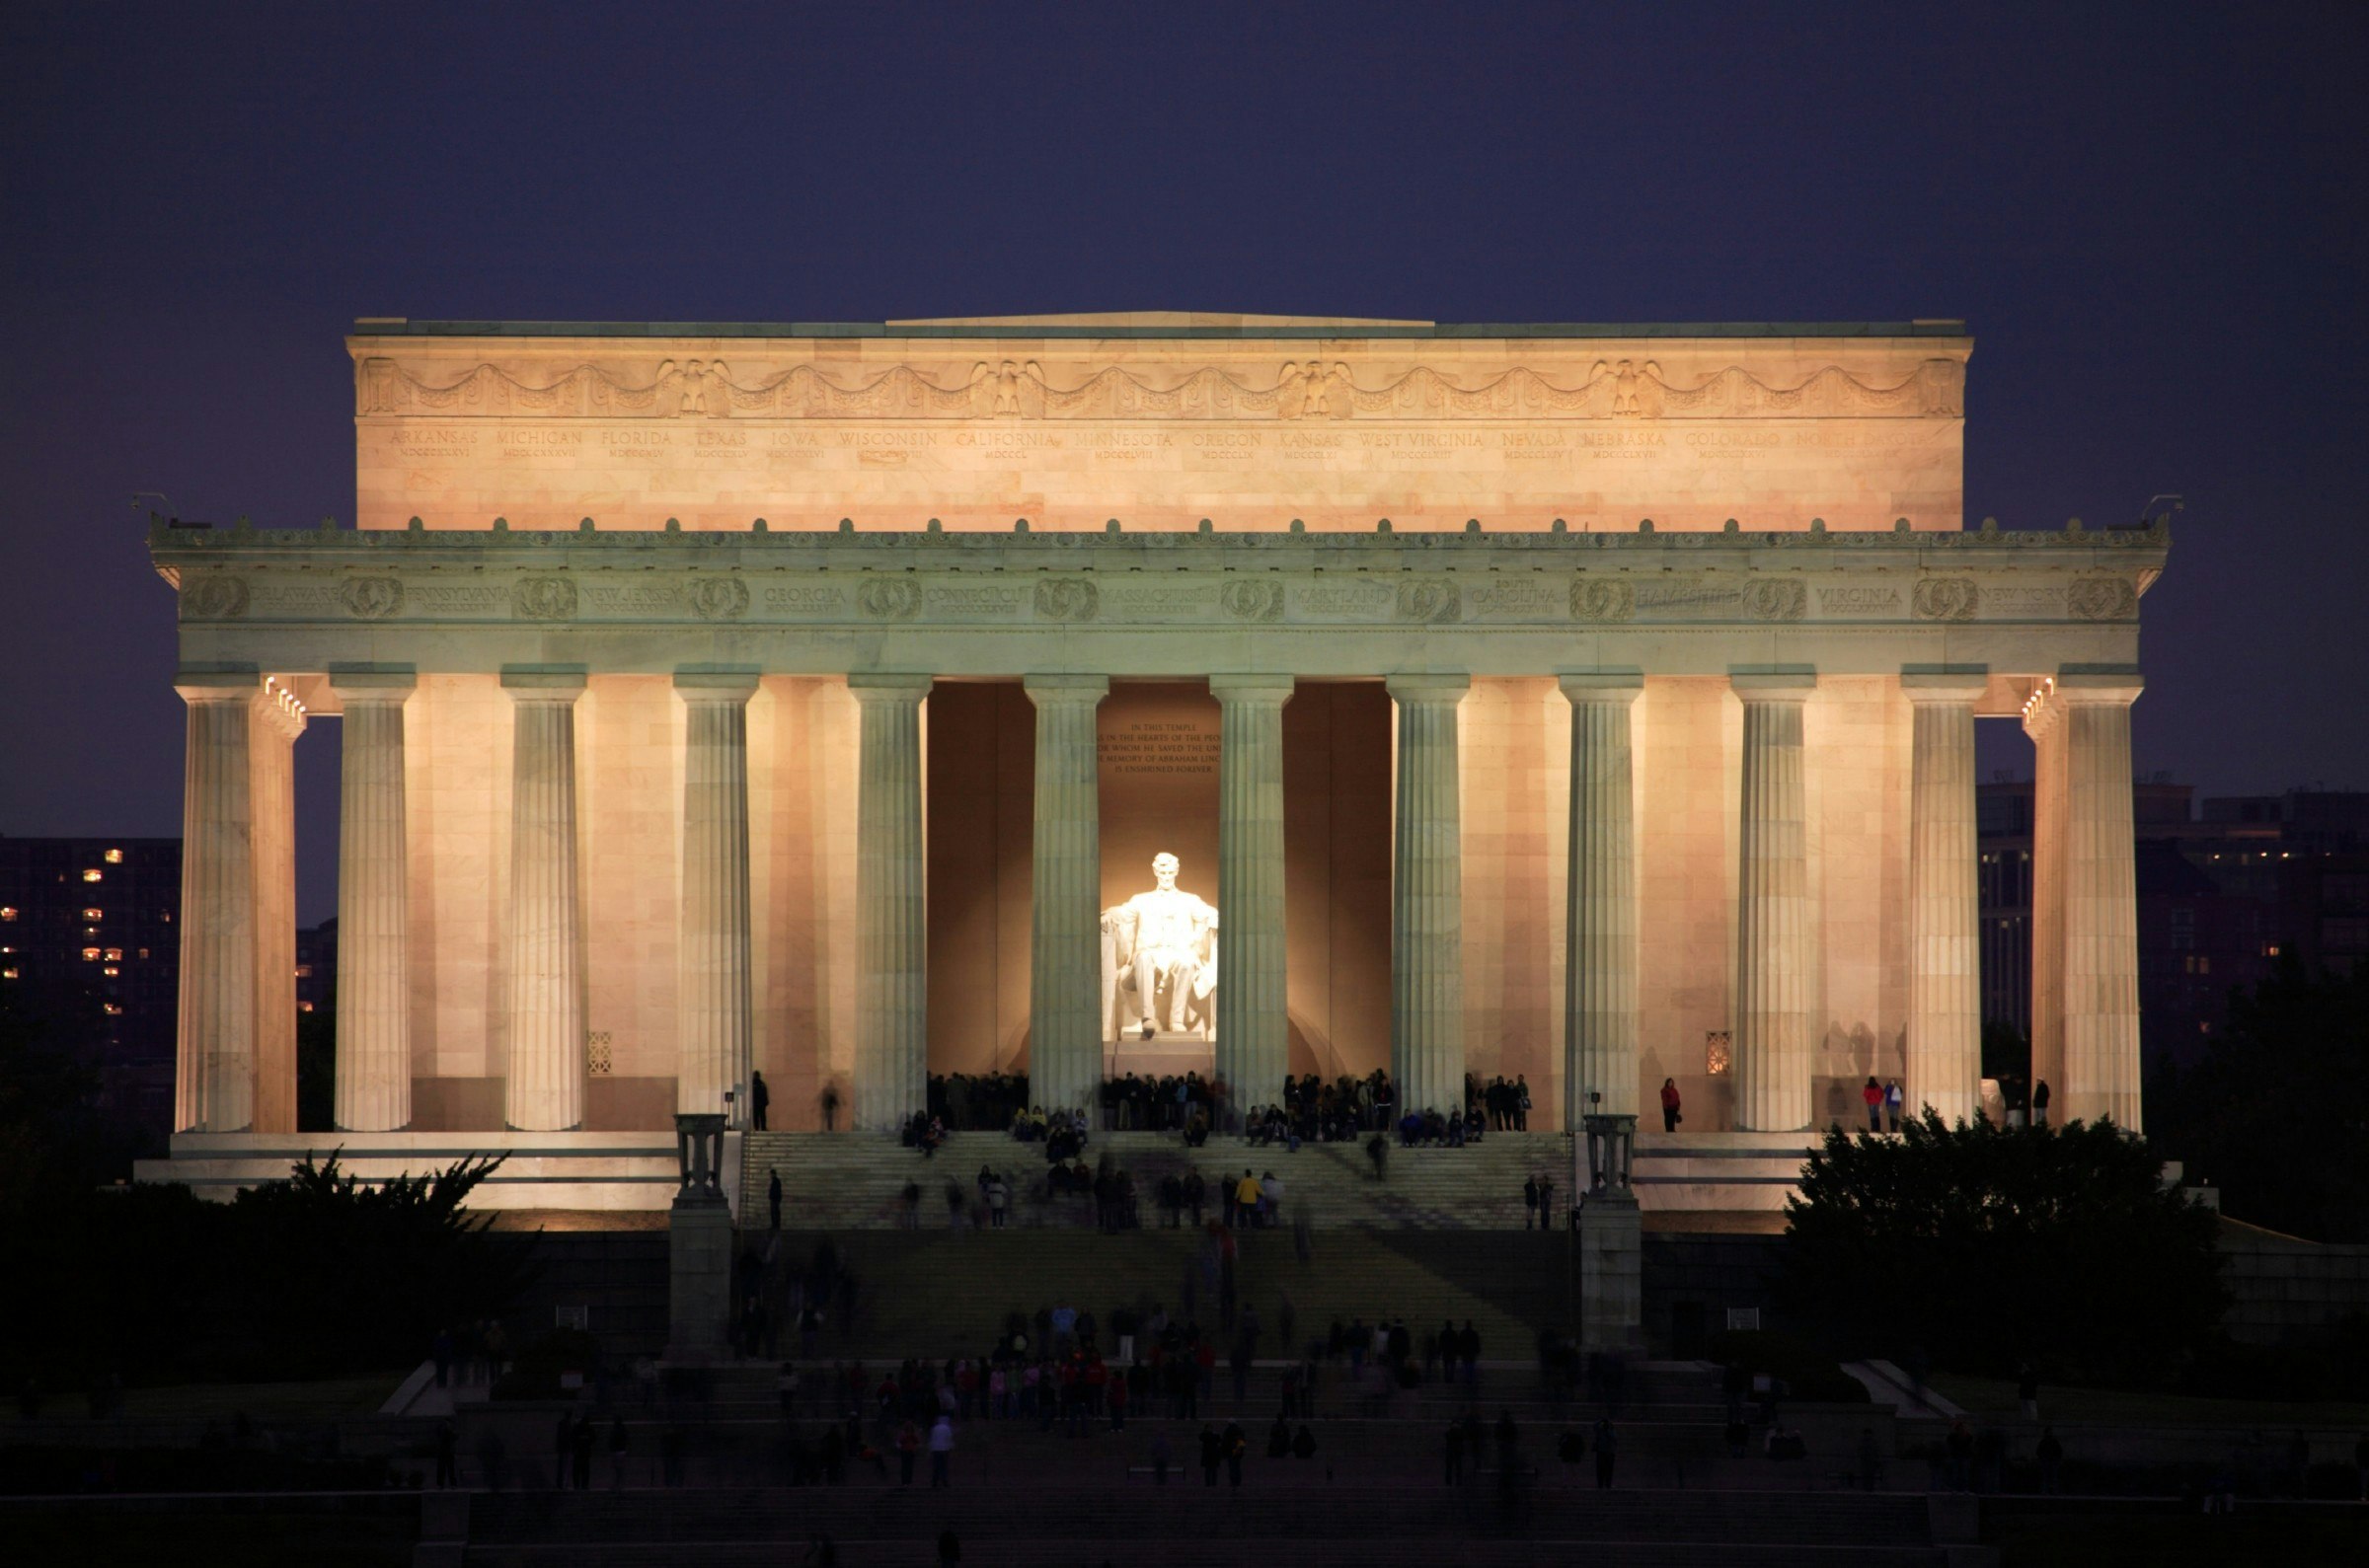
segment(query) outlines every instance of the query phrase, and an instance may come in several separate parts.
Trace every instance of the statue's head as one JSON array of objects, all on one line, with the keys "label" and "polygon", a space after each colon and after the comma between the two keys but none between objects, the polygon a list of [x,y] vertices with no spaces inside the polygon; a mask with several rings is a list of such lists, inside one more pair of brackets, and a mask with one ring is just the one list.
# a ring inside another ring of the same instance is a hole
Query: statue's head
[{"label": "statue's head", "polygon": [[1155,857],[1152,865],[1159,891],[1170,891],[1174,889],[1180,866],[1179,859],[1174,854],[1162,853]]}]

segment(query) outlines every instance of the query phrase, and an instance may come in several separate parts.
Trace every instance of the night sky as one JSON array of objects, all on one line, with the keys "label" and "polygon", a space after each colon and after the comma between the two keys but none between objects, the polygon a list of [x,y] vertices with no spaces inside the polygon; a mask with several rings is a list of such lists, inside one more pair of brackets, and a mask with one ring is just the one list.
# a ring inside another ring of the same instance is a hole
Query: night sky
[{"label": "night sky", "polygon": [[[2369,587],[2363,84],[2369,77],[2369,11],[2359,6],[1422,6],[792,7],[314,5],[135,7],[16,3],[0,9],[0,307],[10,358],[0,403],[0,833],[177,834],[184,709],[172,690],[174,603],[148,567],[133,490],[162,489],[183,516],[296,526],[353,514],[350,366],[340,340],[353,317],[780,321],[1144,309],[1204,309],[1485,321],[1967,320],[1977,343],[1968,384],[1967,513],[2017,528],[2130,522],[2159,490],[2186,495],[2167,575],[2148,596],[2137,764],[2220,792],[2369,785]],[[298,744],[302,919],[333,914],[337,728],[323,722]],[[2028,760],[2013,725],[1984,725],[1986,766]]]}]

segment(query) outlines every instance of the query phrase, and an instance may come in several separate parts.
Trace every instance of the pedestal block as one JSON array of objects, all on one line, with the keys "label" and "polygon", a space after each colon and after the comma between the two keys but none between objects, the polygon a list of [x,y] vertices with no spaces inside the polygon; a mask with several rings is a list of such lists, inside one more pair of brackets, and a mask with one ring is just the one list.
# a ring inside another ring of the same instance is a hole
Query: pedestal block
[{"label": "pedestal block", "polygon": [[1642,1221],[1637,1199],[1623,1191],[1587,1192],[1579,1206],[1577,1223],[1580,1259],[1578,1331],[1581,1350],[1633,1353],[1643,1350]]}]

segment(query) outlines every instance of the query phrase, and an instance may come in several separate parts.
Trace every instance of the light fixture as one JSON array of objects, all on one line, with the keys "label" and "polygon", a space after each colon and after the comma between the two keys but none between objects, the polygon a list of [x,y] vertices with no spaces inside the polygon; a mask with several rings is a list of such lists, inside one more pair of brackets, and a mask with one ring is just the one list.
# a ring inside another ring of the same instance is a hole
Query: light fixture
[{"label": "light fixture", "polygon": [[97,868],[84,869],[82,876],[82,880],[87,883],[97,883],[103,879],[103,873]]},{"label": "light fixture", "polygon": [[119,849],[109,849],[104,854],[103,859],[107,863],[115,864],[123,863],[123,852]]}]

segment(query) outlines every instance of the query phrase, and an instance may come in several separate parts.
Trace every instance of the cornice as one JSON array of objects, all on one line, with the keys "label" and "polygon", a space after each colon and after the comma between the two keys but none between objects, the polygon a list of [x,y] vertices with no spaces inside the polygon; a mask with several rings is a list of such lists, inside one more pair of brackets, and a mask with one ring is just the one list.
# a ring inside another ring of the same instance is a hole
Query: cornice
[{"label": "cornice", "polygon": [[748,531],[660,529],[598,530],[588,518],[575,530],[428,529],[417,518],[404,530],[195,528],[152,524],[147,545],[159,568],[208,561],[297,561],[307,556],[331,565],[382,559],[551,563],[556,554],[572,564],[648,563],[829,566],[887,569],[1021,560],[1087,570],[1140,565],[1144,557],[1183,567],[1234,555],[1260,556],[1261,565],[1301,559],[1319,566],[1422,561],[1450,571],[1466,564],[1487,568],[1506,557],[1580,563],[1592,558],[1622,561],[1759,554],[1883,560],[1930,553],[1997,560],[2102,560],[2160,570],[2171,541],[2167,523],[2144,529],[1978,530],[1874,531],[1780,530],[1657,531],[1647,519],[1635,531],[1489,531],[1473,521],[1462,531],[1393,531],[1386,519],[1372,533],[1304,530],[1298,523],[1272,530],[1127,531],[1115,518],[1102,531],[1031,531],[1024,519],[1012,532],[906,530],[775,531],[758,518]]}]

